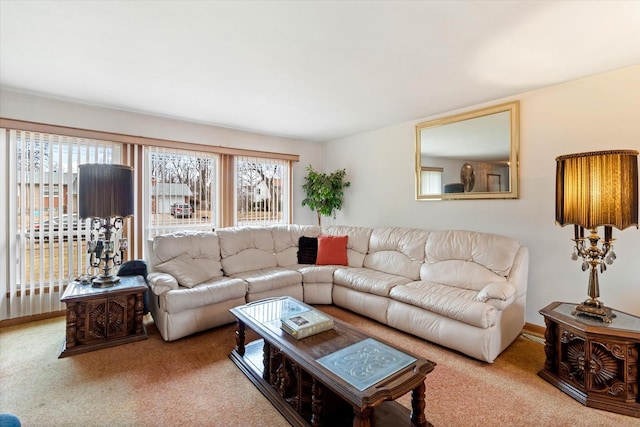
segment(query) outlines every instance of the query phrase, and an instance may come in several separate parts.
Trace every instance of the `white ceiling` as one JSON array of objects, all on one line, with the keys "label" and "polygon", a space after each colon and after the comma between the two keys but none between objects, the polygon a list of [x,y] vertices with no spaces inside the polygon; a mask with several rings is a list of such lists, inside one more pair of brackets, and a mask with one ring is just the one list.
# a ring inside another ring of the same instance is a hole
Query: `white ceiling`
[{"label": "white ceiling", "polygon": [[635,64],[640,63],[640,1],[198,1],[0,1],[0,87],[91,104],[307,140],[324,141],[424,117]]}]

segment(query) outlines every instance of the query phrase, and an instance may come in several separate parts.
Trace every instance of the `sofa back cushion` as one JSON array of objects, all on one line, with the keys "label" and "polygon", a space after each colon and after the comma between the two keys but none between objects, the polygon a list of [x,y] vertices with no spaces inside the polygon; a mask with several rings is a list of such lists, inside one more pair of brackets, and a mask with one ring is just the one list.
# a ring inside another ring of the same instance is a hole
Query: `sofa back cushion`
[{"label": "sofa back cushion", "polygon": [[288,225],[275,225],[267,227],[271,230],[274,242],[274,249],[278,266],[289,266],[298,264],[298,254],[300,237],[317,237],[320,233],[322,229],[318,226],[290,224]]},{"label": "sofa back cushion", "polygon": [[179,256],[160,264],[156,265],[155,269],[160,272],[168,273],[174,277],[180,285],[190,288],[213,278],[210,271],[210,265],[211,263],[209,259],[193,258],[187,254],[183,254]]},{"label": "sofa back cushion", "polygon": [[228,276],[243,272],[277,267],[277,259],[275,254],[274,241],[271,230],[267,227],[229,227],[216,230],[220,244],[221,262],[224,273]]},{"label": "sofa back cushion", "polygon": [[521,245],[517,240],[496,234],[457,230],[450,231],[439,231],[430,233],[425,246],[425,262],[422,266],[420,272],[420,280],[426,280],[478,291],[482,290],[487,283],[494,282],[506,281],[514,262],[515,257]]},{"label": "sofa back cushion", "polygon": [[197,261],[192,261],[203,267],[205,271],[200,273],[208,276],[207,278],[221,277],[223,274],[221,262],[219,240],[217,234],[213,232],[201,231],[182,231],[156,236],[153,241],[153,246],[154,258],[158,265],[178,258],[185,259],[188,257]]},{"label": "sofa back cushion", "polygon": [[364,267],[373,269],[387,273],[406,277],[413,280],[418,280],[420,277],[420,268],[423,263],[425,254],[425,246],[429,232],[424,230],[398,227],[385,227],[381,228],[375,228],[372,232],[369,243],[369,251],[364,260]]},{"label": "sofa back cushion", "polygon": [[372,228],[348,226],[329,226],[322,228],[322,234],[333,236],[348,236],[347,247],[347,251],[348,265],[351,267],[363,267],[364,259],[368,251],[369,240],[372,230]]}]

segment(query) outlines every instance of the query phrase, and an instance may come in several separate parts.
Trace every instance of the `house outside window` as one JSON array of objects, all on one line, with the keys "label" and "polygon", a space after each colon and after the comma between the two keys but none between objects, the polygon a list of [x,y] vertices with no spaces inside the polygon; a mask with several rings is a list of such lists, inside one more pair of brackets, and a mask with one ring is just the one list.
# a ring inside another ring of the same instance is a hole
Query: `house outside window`
[{"label": "house outside window", "polygon": [[269,225],[289,223],[290,186],[289,182],[290,170],[290,162],[285,160],[242,156],[236,156],[236,198],[235,225]]},{"label": "house outside window", "polygon": [[144,180],[148,195],[145,199],[145,217],[149,217],[147,238],[152,238],[157,235],[185,229],[210,231],[218,227],[218,203],[217,199],[218,189],[218,173],[219,155],[203,152],[192,152],[167,148],[153,147],[147,147],[148,157],[147,175]]}]

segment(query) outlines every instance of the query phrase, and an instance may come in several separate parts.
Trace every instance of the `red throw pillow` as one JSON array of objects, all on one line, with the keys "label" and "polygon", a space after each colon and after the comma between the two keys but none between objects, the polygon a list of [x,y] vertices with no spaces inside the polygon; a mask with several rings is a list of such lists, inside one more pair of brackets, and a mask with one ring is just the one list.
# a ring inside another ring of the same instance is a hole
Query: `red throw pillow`
[{"label": "red throw pillow", "polygon": [[334,236],[320,235],[318,238],[318,249],[316,261],[316,265],[348,265],[347,248],[348,236]]}]

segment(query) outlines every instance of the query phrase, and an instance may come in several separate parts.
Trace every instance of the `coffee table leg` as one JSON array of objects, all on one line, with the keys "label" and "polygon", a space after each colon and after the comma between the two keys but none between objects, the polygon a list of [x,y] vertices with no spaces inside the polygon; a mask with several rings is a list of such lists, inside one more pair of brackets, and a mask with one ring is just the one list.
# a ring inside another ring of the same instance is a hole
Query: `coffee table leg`
[{"label": "coffee table leg", "polygon": [[353,427],[371,427],[371,409],[367,407],[364,411],[360,412],[358,409],[354,408],[354,412]]},{"label": "coffee table leg", "polygon": [[271,376],[271,347],[269,343],[264,339],[263,348],[263,377],[268,383],[273,385],[270,378]]},{"label": "coffee table leg", "polygon": [[426,388],[424,380],[419,386],[412,390],[412,396],[411,403],[412,409],[410,417],[411,422],[412,426],[421,427],[426,427],[431,425],[427,420],[425,414],[425,392]]},{"label": "coffee table leg", "polygon": [[312,386],[312,406],[311,427],[317,427],[322,425],[322,421],[321,416],[324,403],[323,394],[324,389],[320,383],[313,377]]},{"label": "coffee table leg", "polygon": [[245,324],[241,321],[237,319],[236,342],[236,351],[240,356],[244,356],[245,352]]}]

